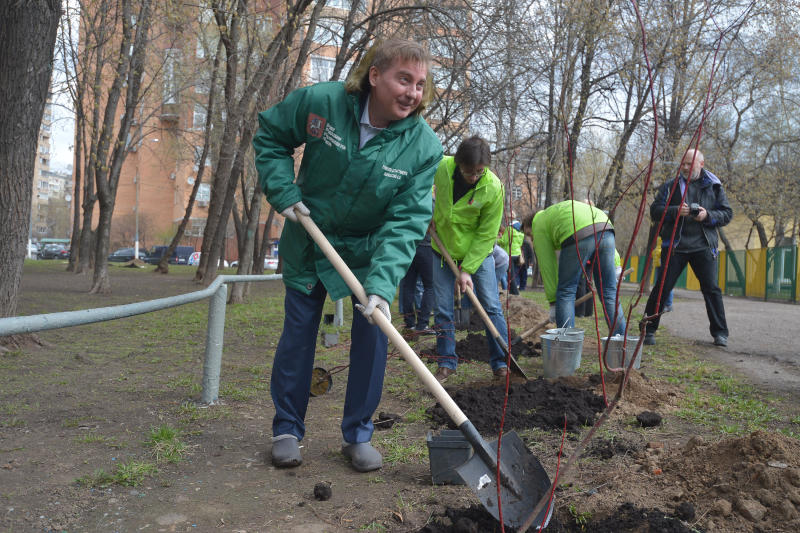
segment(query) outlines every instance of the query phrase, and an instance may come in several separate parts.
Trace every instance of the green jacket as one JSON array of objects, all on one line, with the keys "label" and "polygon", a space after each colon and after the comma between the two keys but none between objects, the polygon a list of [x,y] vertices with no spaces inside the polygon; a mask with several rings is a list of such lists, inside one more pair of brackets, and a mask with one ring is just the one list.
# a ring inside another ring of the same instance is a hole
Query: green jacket
[{"label": "green jacket", "polygon": [[[254,138],[255,162],[261,186],[269,203],[279,212],[301,200],[309,209],[312,218],[362,284],[367,294],[376,294],[391,302],[399,284],[414,256],[417,242],[425,235],[432,211],[431,190],[433,177],[442,154],[441,143],[426,122],[416,114],[394,122],[359,149],[360,118],[364,103],[357,95],[346,94],[343,83],[326,82],[292,91],[284,101],[259,114],[259,129]],[[283,278],[285,285],[308,295],[320,279],[333,300],[348,296],[351,291],[300,224],[285,220],[278,250],[283,260]],[[304,143],[305,147],[296,180],[293,153]]]},{"label": "green jacket", "polygon": [[[436,203],[433,217],[437,233],[448,252],[455,261],[460,261],[462,270],[470,274],[474,274],[488,255],[492,254],[503,212],[504,188],[501,182],[488,168],[473,189],[453,204],[453,176],[456,166],[453,156],[445,156],[440,163],[434,179],[436,190]],[[436,252],[441,252],[435,242],[431,244]]]},{"label": "green jacket", "polygon": [[498,237],[497,242],[509,255],[511,257],[520,256],[522,252],[522,244],[524,240],[524,233],[509,225],[506,229],[511,229],[511,238],[510,249],[508,235],[505,231]]},{"label": "green jacket", "polygon": [[[582,202],[566,200],[553,205],[536,213],[532,222],[532,232],[534,249],[545,288],[547,300],[551,303],[556,302],[556,292],[558,280],[558,267],[555,251],[561,249],[563,241],[574,235],[578,231],[598,223],[602,223],[604,228],[613,229],[607,215],[595,207]],[[574,206],[574,225],[573,222],[573,204]]]}]

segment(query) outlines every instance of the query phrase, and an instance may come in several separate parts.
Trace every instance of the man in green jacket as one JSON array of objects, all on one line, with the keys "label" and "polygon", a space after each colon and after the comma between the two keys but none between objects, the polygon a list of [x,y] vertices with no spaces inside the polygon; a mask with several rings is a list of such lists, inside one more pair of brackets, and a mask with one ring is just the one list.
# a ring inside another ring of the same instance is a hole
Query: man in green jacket
[{"label": "man in green jacket", "polygon": [[[286,287],[284,328],[275,354],[271,378],[271,394],[274,405],[272,463],[280,467],[298,466],[302,461],[298,442],[303,439],[318,329],[326,294],[335,300],[351,294],[346,284],[298,222],[297,214],[311,217],[363,285],[370,301],[353,314],[349,373],[341,427],[343,436],[342,451],[357,471],[372,471],[382,466],[382,455],[370,445],[373,428],[371,418],[380,401],[387,353],[387,338],[372,322],[371,315],[377,308],[389,318],[389,305],[428,226],[432,211],[431,186],[442,152],[440,141],[419,114],[432,97],[429,56],[419,44],[402,40],[390,40],[372,47],[345,83],[329,82],[298,89],[277,105],[259,114],[259,129],[253,142],[260,182],[269,203],[286,217],[280,241],[284,283]],[[294,173],[294,150],[305,145],[296,181]]]},{"label": "man in green jacket", "polygon": [[[498,287],[492,253],[503,212],[504,190],[502,183],[488,168],[492,158],[486,140],[476,136],[462,141],[454,157],[443,157],[435,176],[436,202],[433,218],[435,229],[447,251],[461,269],[457,279],[442,257],[442,252],[434,241],[433,248],[435,254],[434,267],[435,323],[439,366],[434,376],[443,383],[457,368],[458,357],[455,352],[454,304],[454,290],[456,282],[464,292],[470,286],[507,345],[507,327],[499,300]],[[506,355],[487,328],[487,337],[490,349],[490,364],[496,378],[504,378],[507,373]]]},{"label": "man in green jacket", "polygon": [[[583,202],[567,200],[553,205],[528,216],[522,224],[526,234],[530,234],[545,288],[546,296],[551,308],[551,319],[560,327],[573,327],[575,311],[574,304],[578,282],[584,274],[582,266],[591,261],[595,284],[602,295],[606,321],[613,334],[624,334],[626,324],[621,306],[616,302],[615,243],[613,226],[605,213],[595,207]],[[556,260],[556,250],[560,250],[560,257]]]}]

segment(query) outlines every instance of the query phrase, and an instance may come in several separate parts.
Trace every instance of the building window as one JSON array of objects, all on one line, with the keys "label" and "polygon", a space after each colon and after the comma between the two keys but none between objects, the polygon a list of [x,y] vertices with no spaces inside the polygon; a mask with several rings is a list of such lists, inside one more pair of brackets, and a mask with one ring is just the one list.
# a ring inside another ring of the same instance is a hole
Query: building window
[{"label": "building window", "polygon": [[185,233],[188,236],[202,237],[203,236],[206,223],[206,219],[192,219],[188,227],[186,228]]},{"label": "building window", "polygon": [[196,196],[196,201],[199,206],[206,206],[210,201],[210,184],[201,183],[198,188]]},{"label": "building window", "polygon": [[511,190],[512,200],[520,200],[522,197],[522,187],[523,186],[514,184],[513,186],[512,184]]},{"label": "building window", "polygon": [[206,107],[199,103],[195,103],[194,107],[193,118],[193,126],[195,130],[204,130],[207,117],[207,112]]},{"label": "building window", "polygon": [[339,47],[342,43],[343,26],[340,22],[330,19],[320,19],[317,25],[312,39],[314,42],[319,44]]},{"label": "building window", "polygon": [[316,56],[312,56],[311,60],[310,75],[310,81],[314,83],[326,81],[330,81],[332,77],[335,65],[335,59],[326,57]]},{"label": "building window", "polygon": [[180,49],[165,49],[165,55],[163,77],[164,85],[163,104],[175,104],[179,101],[178,96],[179,90],[178,71],[180,63]]},{"label": "building window", "polygon": [[[194,163],[193,167],[194,171],[199,171],[200,165],[200,158],[202,154],[203,146],[195,146],[194,149],[195,152],[194,157]],[[210,157],[207,157],[205,161],[205,167],[211,167],[211,162]]]},{"label": "building window", "polygon": [[348,0],[329,0],[326,2],[326,6],[329,7],[341,9],[345,9],[350,10],[350,5]]},{"label": "building window", "polygon": [[40,180],[39,183],[39,189],[42,190],[48,190],[49,184],[50,183],[46,180]]}]

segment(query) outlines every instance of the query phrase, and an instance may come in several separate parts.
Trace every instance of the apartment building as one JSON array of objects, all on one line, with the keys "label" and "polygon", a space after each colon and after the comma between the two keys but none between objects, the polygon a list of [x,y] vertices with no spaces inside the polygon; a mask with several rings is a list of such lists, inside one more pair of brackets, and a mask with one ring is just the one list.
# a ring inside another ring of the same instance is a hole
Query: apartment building
[{"label": "apartment building", "polygon": [[53,106],[52,95],[49,95],[44,110],[38,141],[34,171],[31,204],[31,219],[30,236],[32,241],[38,241],[44,238],[69,238],[71,234],[72,182],[71,172],[62,172],[51,170],[50,163],[52,144]]}]

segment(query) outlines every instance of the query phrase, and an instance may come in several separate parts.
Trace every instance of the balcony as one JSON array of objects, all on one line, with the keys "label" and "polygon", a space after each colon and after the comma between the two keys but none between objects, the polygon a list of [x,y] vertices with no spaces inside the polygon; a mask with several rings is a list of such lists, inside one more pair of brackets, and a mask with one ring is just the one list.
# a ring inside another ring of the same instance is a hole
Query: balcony
[{"label": "balcony", "polygon": [[179,122],[180,116],[180,107],[178,103],[162,103],[161,109],[161,113],[159,118],[163,121],[175,123]]}]

